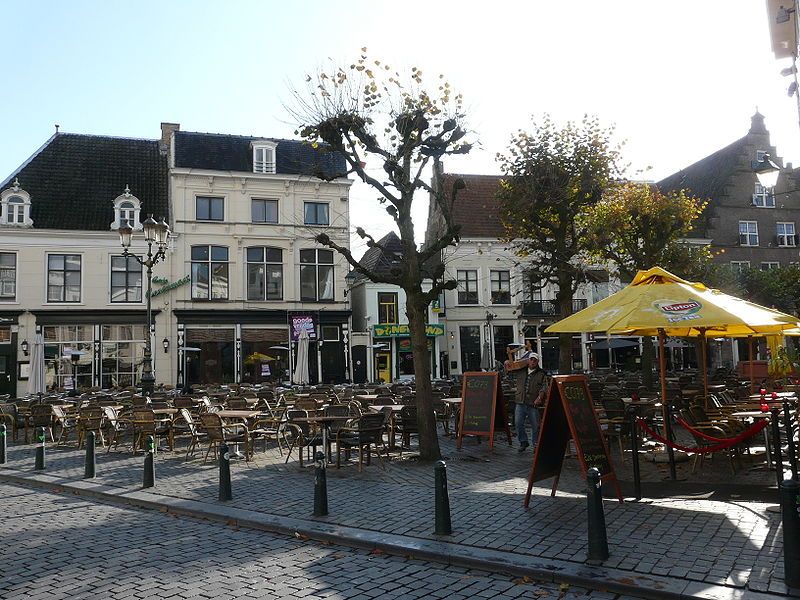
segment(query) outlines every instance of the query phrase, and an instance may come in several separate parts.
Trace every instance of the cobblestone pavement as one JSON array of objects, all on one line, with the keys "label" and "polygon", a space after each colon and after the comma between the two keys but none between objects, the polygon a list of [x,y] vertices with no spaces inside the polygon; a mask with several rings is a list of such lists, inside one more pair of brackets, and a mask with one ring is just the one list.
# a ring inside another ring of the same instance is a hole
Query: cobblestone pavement
[{"label": "cobblestone pavement", "polygon": [[[732,499],[725,501],[684,498],[657,498],[639,503],[604,503],[611,556],[604,566],[636,572],[773,593],[784,593],[780,516],[766,511],[766,503]],[[587,549],[585,490],[575,459],[566,459],[557,497],[550,497],[550,479],[534,486],[530,511],[522,507],[532,455],[528,452],[520,455],[503,440],[496,443],[494,452],[470,439],[465,440],[463,452],[456,452],[453,441],[445,438],[441,444],[447,461],[453,533],[448,540],[459,544],[525,555],[584,563]],[[375,459],[360,475],[352,462],[341,469],[328,468],[330,515],[325,522],[433,540],[433,473],[430,465],[422,465],[405,453],[402,461],[393,457],[384,471]],[[313,467],[300,468],[295,453],[287,465],[274,446],[264,451],[257,451],[255,463],[234,462],[232,470],[234,500],[228,505],[277,515],[313,519]],[[217,502],[217,469],[212,460],[202,465],[202,453],[186,462],[182,453],[160,452],[157,456],[157,480],[154,492],[179,498]],[[132,490],[141,487],[143,455],[133,457],[125,447],[107,454],[98,448],[97,475],[100,483]],[[47,473],[75,481],[83,476],[83,453],[72,447],[48,449]],[[9,467],[30,472],[34,466],[34,445],[15,444],[9,447]],[[644,463],[645,478],[657,482],[664,474],[663,468]],[[704,469],[704,473],[724,472],[727,466],[721,461]],[[740,474],[737,479],[748,476],[763,481],[767,475]],[[686,476],[689,464],[681,464],[678,472]],[[612,453],[615,461],[620,462],[618,451]]]},{"label": "cobblestone pavement", "polygon": [[4,518],[0,549],[0,599],[9,600],[108,598],[115,599],[143,598],[213,598],[217,600],[248,598],[372,599],[377,598],[542,598],[587,598],[591,600],[622,600],[623,596],[557,584],[534,582],[480,571],[438,565],[419,560],[389,556],[230,527],[220,524],[120,507],[67,495],[0,484]]}]

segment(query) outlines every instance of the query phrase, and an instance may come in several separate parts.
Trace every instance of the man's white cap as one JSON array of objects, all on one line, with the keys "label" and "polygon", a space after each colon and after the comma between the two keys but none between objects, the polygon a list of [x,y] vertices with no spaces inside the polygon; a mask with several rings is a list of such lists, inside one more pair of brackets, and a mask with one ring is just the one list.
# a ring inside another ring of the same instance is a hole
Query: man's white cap
[{"label": "man's white cap", "polygon": [[533,352],[529,354],[527,358],[530,360],[530,359],[534,359],[539,360],[540,358],[538,354],[538,353]]}]

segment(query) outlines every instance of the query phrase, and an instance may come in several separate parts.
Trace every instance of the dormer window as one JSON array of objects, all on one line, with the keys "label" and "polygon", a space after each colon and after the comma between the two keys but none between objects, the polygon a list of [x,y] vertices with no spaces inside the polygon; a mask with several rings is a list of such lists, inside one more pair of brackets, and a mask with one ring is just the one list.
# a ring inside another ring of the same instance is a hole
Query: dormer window
[{"label": "dormer window", "polygon": [[16,178],[11,188],[4,190],[0,196],[0,225],[14,226],[19,227],[30,227],[34,224],[30,216],[30,210],[31,204],[30,195],[20,187],[19,182]]},{"label": "dormer window", "polygon": [[137,198],[130,193],[130,189],[126,186],[125,191],[114,200],[115,219],[110,225],[111,230],[117,230],[125,221],[133,230],[142,230],[143,226],[140,220],[140,214],[141,204],[138,198]]},{"label": "dormer window", "polygon": [[252,142],[253,152],[253,173],[276,174],[276,149],[277,143],[272,141],[261,140]]}]

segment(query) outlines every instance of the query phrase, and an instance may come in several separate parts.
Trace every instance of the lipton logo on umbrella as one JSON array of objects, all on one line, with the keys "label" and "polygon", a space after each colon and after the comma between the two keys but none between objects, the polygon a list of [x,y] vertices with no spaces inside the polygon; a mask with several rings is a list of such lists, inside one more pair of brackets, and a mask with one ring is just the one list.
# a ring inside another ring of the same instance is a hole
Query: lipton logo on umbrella
[{"label": "lipton logo on umbrella", "polygon": [[670,322],[689,319],[698,318],[698,316],[693,316],[702,308],[702,304],[698,301],[690,299],[684,302],[658,303],[657,306],[661,311],[667,315]]}]

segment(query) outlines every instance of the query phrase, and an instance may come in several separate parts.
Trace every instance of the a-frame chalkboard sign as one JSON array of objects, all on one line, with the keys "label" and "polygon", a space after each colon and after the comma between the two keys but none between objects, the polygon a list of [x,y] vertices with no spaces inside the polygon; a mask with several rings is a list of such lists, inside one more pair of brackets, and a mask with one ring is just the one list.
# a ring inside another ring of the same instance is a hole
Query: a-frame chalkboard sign
[{"label": "a-frame chalkboard sign", "polygon": [[457,449],[461,450],[463,435],[489,436],[489,450],[493,449],[494,432],[498,430],[507,432],[509,445],[512,443],[505,403],[502,394],[502,390],[497,372],[467,372],[463,374],[461,405],[457,442]]},{"label": "a-frame chalkboard sign", "polygon": [[608,449],[597,418],[585,375],[565,375],[553,376],[548,392],[548,398],[528,483],[524,506],[528,507],[534,482],[553,477],[554,481],[551,495],[555,495],[565,454],[569,440],[574,440],[584,480],[589,468],[595,467],[600,471],[602,480],[610,481],[614,486],[621,503],[622,495],[609,455]]}]

